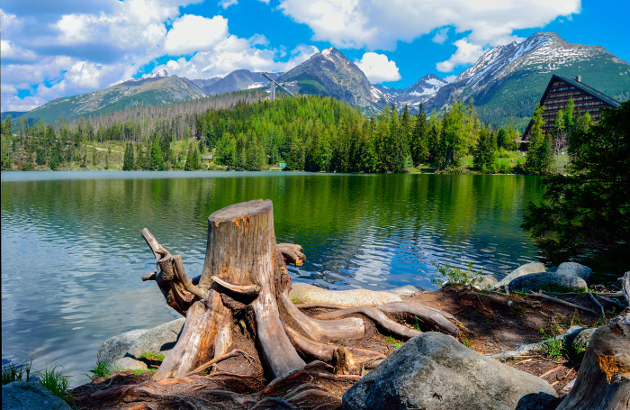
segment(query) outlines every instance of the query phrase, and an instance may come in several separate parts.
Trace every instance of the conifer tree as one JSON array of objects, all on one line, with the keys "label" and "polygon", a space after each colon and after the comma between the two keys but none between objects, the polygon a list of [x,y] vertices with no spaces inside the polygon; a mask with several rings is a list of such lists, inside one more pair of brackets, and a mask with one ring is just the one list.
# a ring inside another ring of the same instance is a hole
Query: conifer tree
[{"label": "conifer tree", "polygon": [[479,133],[479,137],[476,149],[475,148],[473,163],[475,168],[483,172],[493,171],[494,163],[496,156],[496,152],[497,148],[496,144],[496,140],[492,131],[489,131],[486,127],[482,127]]},{"label": "conifer tree", "polygon": [[419,113],[416,115],[411,137],[410,148],[413,164],[417,165],[422,162],[428,160],[430,156],[428,136],[428,127],[426,114],[423,107],[422,102],[419,106]]},{"label": "conifer tree", "polygon": [[534,115],[532,118],[532,125],[530,129],[530,134],[531,138],[529,144],[524,167],[527,172],[531,174],[539,174],[547,170],[549,166],[550,158],[549,152],[550,148],[548,139],[543,129],[544,122],[542,117],[543,107],[539,105],[537,105]]},{"label": "conifer tree", "polygon": [[132,144],[127,142],[124,154],[123,167],[123,171],[130,171],[135,169],[134,154],[134,149]]}]

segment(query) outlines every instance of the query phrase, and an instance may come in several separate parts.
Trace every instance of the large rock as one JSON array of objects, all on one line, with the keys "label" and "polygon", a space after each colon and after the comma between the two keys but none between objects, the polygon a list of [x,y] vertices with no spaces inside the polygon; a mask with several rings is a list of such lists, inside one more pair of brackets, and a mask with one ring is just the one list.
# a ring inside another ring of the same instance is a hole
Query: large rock
[{"label": "large rock", "polygon": [[38,383],[17,381],[2,386],[2,410],[71,410],[70,406],[62,399],[54,395],[47,389]]},{"label": "large rock", "polygon": [[588,287],[585,281],[581,278],[577,276],[559,275],[556,273],[537,273],[521,276],[509,282],[508,286],[510,291],[521,290],[532,290],[536,291],[540,289],[555,288],[564,288],[568,290],[578,291],[587,289]]},{"label": "large rock", "polygon": [[483,275],[479,276],[480,280],[473,285],[476,289],[482,290],[486,289],[491,288],[498,283],[497,279],[492,275],[488,274],[490,275]]},{"label": "large rock", "polygon": [[467,348],[453,338],[437,332],[427,332],[411,339],[349,389],[343,396],[343,410],[372,409],[426,409],[543,409],[548,408],[557,400],[555,390],[544,380],[521,371],[517,370]]},{"label": "large rock", "polygon": [[556,270],[556,274],[560,275],[577,276],[581,278],[586,281],[590,276],[593,270],[588,267],[575,262],[564,262],[558,266],[558,269]]},{"label": "large rock", "polygon": [[584,352],[587,348],[592,337],[596,329],[594,328],[588,328],[582,330],[571,340],[570,344],[571,348],[574,352],[579,353]]},{"label": "large rock", "polygon": [[510,283],[512,280],[525,275],[542,272],[547,272],[544,264],[537,262],[533,262],[521,266],[513,271],[500,281],[496,284],[494,286],[495,289],[502,288]]},{"label": "large rock", "polygon": [[137,341],[139,337],[147,331],[146,329],[136,329],[113,337],[105,341],[100,347],[97,353],[97,363],[106,363],[110,364],[120,358],[124,357],[129,349]]},{"label": "large rock", "polygon": [[147,353],[164,354],[172,349],[175,345],[177,341],[185,322],[185,318],[181,318],[173,321],[162,324],[143,333],[127,351],[127,355],[138,359],[142,353]]}]

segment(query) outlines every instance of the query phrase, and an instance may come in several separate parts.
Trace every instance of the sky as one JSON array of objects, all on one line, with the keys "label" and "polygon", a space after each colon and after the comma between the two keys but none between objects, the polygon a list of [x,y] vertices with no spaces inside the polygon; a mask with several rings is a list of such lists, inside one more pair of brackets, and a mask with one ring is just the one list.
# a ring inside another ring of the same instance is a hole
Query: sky
[{"label": "sky", "polygon": [[1,111],[28,111],[56,98],[90,92],[164,69],[169,73],[191,79],[224,76],[236,69],[277,72],[289,70],[325,48],[334,46],[360,67],[371,81],[389,87],[406,88],[430,72],[450,81],[471,65],[485,52],[494,47],[522,40],[539,31],[553,31],[569,42],[602,46],[619,58],[630,61],[630,29],[627,21],[630,14],[630,1],[623,0],[211,0],[4,0],[0,3],[1,73]]}]

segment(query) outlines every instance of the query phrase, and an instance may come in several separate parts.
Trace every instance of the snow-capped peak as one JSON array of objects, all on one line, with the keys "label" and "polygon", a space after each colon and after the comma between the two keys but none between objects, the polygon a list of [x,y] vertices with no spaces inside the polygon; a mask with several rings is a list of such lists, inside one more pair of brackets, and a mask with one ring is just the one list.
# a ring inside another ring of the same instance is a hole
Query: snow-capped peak
[{"label": "snow-capped peak", "polygon": [[325,48],[327,49],[322,50],[321,54],[325,56],[327,56],[331,54],[333,50],[333,47],[328,47],[330,48]]},{"label": "snow-capped peak", "polygon": [[168,72],[164,69],[160,69],[162,70],[158,70],[156,73],[150,74],[146,74],[142,76],[142,79],[151,78],[163,78],[168,77]]}]

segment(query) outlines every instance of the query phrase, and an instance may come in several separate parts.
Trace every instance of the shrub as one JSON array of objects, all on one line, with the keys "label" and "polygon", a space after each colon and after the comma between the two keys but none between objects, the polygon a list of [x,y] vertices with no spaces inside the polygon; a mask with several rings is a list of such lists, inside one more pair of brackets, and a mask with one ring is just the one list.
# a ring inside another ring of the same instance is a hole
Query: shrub
[{"label": "shrub", "polygon": [[458,268],[452,268],[447,264],[441,264],[435,261],[431,261],[431,263],[437,270],[439,274],[434,274],[431,283],[442,286],[446,282],[472,286],[478,283],[481,279],[479,276],[483,274],[483,270],[472,272],[472,263],[468,261],[468,266],[467,270],[462,270]]}]

